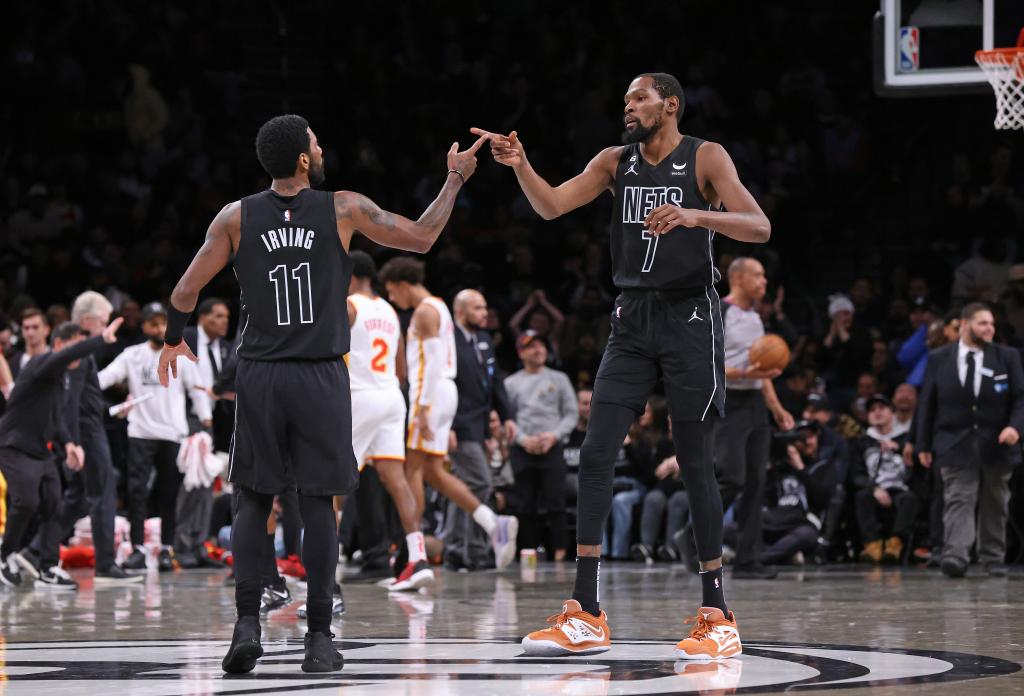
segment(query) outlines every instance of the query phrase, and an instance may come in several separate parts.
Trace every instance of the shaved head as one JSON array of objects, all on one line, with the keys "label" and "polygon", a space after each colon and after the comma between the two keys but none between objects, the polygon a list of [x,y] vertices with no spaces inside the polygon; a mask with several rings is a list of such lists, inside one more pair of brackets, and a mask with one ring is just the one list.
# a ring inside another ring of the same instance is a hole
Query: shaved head
[{"label": "shaved head", "polygon": [[747,271],[753,259],[749,257],[737,257],[729,264],[727,271],[727,276],[730,280],[738,275]]},{"label": "shaved head", "polygon": [[464,289],[455,296],[453,305],[456,322],[465,327],[474,331],[483,329],[487,319],[487,304],[483,294],[473,289]]},{"label": "shaved head", "polygon": [[476,302],[480,302],[484,301],[483,295],[479,292],[473,289],[464,289],[455,296],[453,305],[456,312],[463,309],[469,305]]},{"label": "shaved head", "polygon": [[767,284],[764,267],[758,260],[750,257],[738,257],[730,263],[727,271],[731,298],[743,306],[762,299],[765,295]]}]

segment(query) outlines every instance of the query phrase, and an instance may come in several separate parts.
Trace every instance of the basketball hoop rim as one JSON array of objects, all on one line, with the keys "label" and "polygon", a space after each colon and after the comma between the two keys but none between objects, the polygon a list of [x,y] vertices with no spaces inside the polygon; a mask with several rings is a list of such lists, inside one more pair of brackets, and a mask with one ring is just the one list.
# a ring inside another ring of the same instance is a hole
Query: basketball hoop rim
[{"label": "basketball hoop rim", "polygon": [[979,64],[997,64],[1002,65],[1014,59],[1015,57],[1024,55],[1024,46],[983,50],[975,51],[975,61]]}]

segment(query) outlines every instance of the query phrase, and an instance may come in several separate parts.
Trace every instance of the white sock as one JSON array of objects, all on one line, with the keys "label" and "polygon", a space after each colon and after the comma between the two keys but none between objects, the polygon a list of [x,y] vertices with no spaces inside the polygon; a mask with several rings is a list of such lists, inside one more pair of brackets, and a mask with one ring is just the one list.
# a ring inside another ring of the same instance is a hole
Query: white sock
[{"label": "white sock", "polygon": [[424,537],[422,532],[417,531],[406,535],[408,551],[408,558],[409,562],[414,564],[418,562],[427,560],[425,550],[425,546]]},{"label": "white sock", "polygon": [[482,504],[473,511],[472,516],[475,522],[481,526],[489,535],[493,535],[497,525],[497,515],[487,506]]}]

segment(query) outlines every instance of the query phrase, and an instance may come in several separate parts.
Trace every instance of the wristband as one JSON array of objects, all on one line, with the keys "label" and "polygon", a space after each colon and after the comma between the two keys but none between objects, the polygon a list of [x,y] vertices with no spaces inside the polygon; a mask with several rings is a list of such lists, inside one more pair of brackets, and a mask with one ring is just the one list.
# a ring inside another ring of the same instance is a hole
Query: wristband
[{"label": "wristband", "polygon": [[453,169],[449,169],[447,173],[453,173],[457,174],[462,182],[463,186],[466,182],[465,177],[458,171]]},{"label": "wristband", "polygon": [[165,344],[172,346],[178,345],[182,340],[184,330],[192,312],[183,312],[174,307],[173,303],[168,303],[167,314],[167,324],[165,334]]}]

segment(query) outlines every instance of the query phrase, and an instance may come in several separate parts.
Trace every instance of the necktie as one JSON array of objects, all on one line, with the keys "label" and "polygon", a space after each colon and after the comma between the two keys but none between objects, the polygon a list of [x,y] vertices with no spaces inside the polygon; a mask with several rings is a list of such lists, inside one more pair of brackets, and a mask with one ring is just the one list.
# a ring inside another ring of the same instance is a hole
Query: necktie
[{"label": "necktie", "polygon": [[975,357],[976,353],[973,351],[968,351],[966,358],[966,362],[967,366],[964,387],[968,392],[972,400],[976,399],[975,390]]},{"label": "necktie", "polygon": [[475,354],[478,364],[483,364],[483,357],[481,352],[479,348],[479,344],[476,333],[470,335],[470,340],[474,349]]},{"label": "necktie", "polygon": [[486,391],[488,385],[489,377],[487,370],[484,365],[484,361],[482,353],[480,350],[477,336],[475,332],[470,335],[470,341],[473,347],[476,358],[479,366],[482,368],[481,381],[484,388]]},{"label": "necktie", "polygon": [[208,344],[208,353],[211,364],[211,367],[214,379],[215,380],[219,379],[220,368],[216,359],[214,349],[214,345],[212,342]]}]

